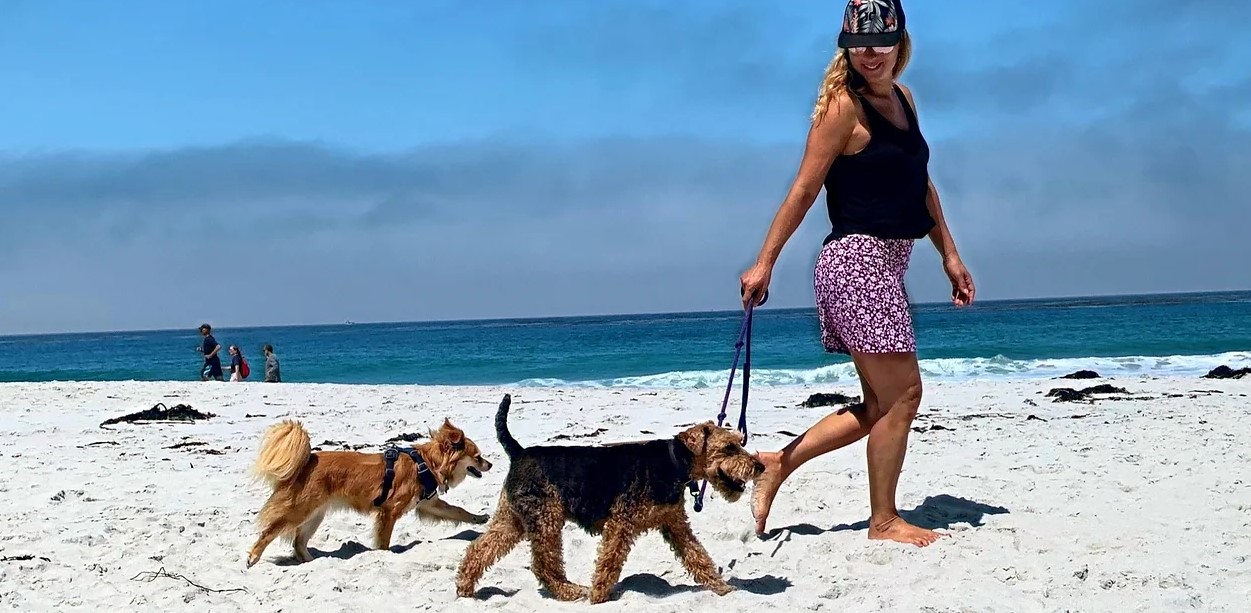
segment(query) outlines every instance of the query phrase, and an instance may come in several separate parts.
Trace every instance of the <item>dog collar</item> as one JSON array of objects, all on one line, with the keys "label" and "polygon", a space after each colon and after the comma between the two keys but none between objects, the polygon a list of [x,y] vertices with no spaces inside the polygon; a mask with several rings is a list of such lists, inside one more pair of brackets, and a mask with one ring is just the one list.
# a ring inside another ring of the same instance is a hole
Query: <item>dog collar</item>
[{"label": "dog collar", "polygon": [[394,480],[395,472],[395,464],[401,452],[408,455],[416,464],[417,479],[422,488],[422,495],[420,500],[424,501],[434,497],[438,492],[438,485],[437,480],[419,451],[413,448],[398,448],[394,446],[387,446],[383,453],[385,464],[381,494],[372,502],[375,507],[382,505],[388,497]]},{"label": "dog collar", "polygon": [[[682,444],[678,440],[674,439],[669,442],[668,449],[670,458],[673,465],[679,476],[679,483],[686,486],[694,501],[694,512],[702,512],[703,504],[698,487],[695,480],[690,477],[690,460],[693,459],[693,454]],[[679,444],[686,453],[692,456],[685,462],[678,458],[678,449]]]},{"label": "dog collar", "polygon": [[[668,448],[669,456],[673,467],[677,475],[679,483],[686,484],[693,484],[694,482],[689,475],[691,463],[693,456],[684,444],[680,443],[677,439],[669,440]],[[685,452],[686,458],[679,458],[679,447]]]}]

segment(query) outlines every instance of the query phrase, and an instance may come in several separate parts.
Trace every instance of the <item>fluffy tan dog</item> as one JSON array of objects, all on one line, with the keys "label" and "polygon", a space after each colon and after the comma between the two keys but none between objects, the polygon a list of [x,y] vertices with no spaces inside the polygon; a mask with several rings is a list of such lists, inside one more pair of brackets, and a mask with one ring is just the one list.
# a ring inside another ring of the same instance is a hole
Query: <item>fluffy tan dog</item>
[{"label": "fluffy tan dog", "polygon": [[480,455],[479,447],[448,421],[431,433],[430,440],[414,447],[430,471],[427,481],[436,485],[431,488],[423,487],[416,461],[402,452],[394,462],[394,476],[390,490],[380,505],[373,504],[381,494],[386,464],[383,453],[363,453],[352,451],[312,451],[308,433],[298,421],[285,420],[270,427],[264,437],[253,471],[268,482],[273,492],[259,513],[260,536],[249,553],[247,567],[255,565],[274,538],[283,537],[293,541],[295,558],[303,563],[313,559],[306,546],[328,511],[346,509],[376,516],[374,545],[378,549],[389,548],[395,521],[410,510],[428,520],[483,524],[490,518],[486,515],[477,515],[440,500],[439,495],[461,483],[468,475],[478,478],[493,465]]}]

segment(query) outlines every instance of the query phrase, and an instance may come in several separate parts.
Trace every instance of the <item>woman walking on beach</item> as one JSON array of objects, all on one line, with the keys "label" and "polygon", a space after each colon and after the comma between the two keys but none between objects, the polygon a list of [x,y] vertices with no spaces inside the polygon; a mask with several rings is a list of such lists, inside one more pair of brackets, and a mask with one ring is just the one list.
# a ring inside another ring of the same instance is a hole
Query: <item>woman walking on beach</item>
[{"label": "woman walking on beach", "polygon": [[976,290],[944,220],[939,198],[928,172],[929,148],[919,128],[911,91],[895,82],[910,58],[911,45],[900,0],[850,0],[846,8],[838,51],[821,84],[804,155],[795,180],[771,224],[756,263],[741,276],[745,304],[765,296],[775,261],[825,185],[831,229],[815,265],[814,284],[824,349],[851,355],[862,387],[864,406],[826,416],[780,451],[759,454],[767,470],[757,482],[753,507],[757,533],[764,533],[769,510],[782,482],[805,462],[868,436],[867,451],[870,506],[869,538],[927,546],[940,534],[908,524],[899,516],[895,495],[905,455],[909,430],[921,401],[922,389],[912,321],[904,281],[914,241],[928,235],[942,257],[944,269],[951,282],[953,303],[959,307],[972,303]]},{"label": "woman walking on beach", "polygon": [[241,349],[236,345],[229,346],[229,354],[231,358],[230,370],[231,374],[230,381],[234,382],[238,382],[247,378],[249,374],[245,358],[242,353]]}]

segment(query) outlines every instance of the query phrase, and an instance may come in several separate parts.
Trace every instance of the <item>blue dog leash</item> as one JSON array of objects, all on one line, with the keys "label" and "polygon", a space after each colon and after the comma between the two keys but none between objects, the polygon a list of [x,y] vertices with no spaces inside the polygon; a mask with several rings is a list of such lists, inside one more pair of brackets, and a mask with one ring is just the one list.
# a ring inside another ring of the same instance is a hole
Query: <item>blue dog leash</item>
[{"label": "blue dog leash", "polygon": [[[767,291],[758,304],[747,303],[739,334],[735,346],[735,352],[720,412],[717,421],[717,426],[721,427],[727,416],[727,410],[734,379],[740,356],[743,355],[743,377],[741,407],[737,430],[743,434],[744,445],[748,439],[747,410],[749,391],[751,352],[751,336],[754,307],[765,303],[768,297]],[[694,499],[693,511],[698,512],[702,511],[707,482],[703,480],[697,491],[693,481],[688,484]]]}]

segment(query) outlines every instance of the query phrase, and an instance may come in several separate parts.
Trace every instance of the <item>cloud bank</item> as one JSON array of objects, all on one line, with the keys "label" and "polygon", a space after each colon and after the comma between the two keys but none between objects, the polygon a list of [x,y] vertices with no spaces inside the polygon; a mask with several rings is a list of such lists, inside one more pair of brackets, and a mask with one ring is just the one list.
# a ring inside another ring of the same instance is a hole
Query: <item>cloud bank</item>
[{"label": "cloud bank", "polygon": [[[665,129],[623,134],[509,134],[477,140],[434,142],[386,153],[275,137],[163,150],[0,153],[0,332],[193,326],[203,319],[229,325],[457,318],[733,308],[738,273],[749,264],[800,159],[811,94],[829,55],[825,34],[778,38],[776,29],[801,17],[769,14],[756,5],[732,4],[697,16],[664,7],[583,9],[517,33],[510,61],[560,80],[584,81],[591,97],[634,96],[634,108],[665,117]],[[962,250],[984,298],[1251,288],[1248,269],[1251,178],[1251,75],[1236,68],[1251,52],[1232,31],[1251,11],[1240,3],[1208,3],[1225,11],[1219,21],[1177,10],[1177,2],[1108,2],[1097,19],[1080,19],[1085,3],[1061,3],[1049,19],[967,42],[942,32],[918,33],[918,56],[907,74],[934,151],[931,169]],[[774,304],[797,307],[811,304],[811,264],[828,225],[821,196],[775,272]],[[942,300],[948,291],[932,250],[921,243],[909,278],[915,299]],[[756,117],[785,114],[795,129],[762,128]],[[704,133],[683,128],[685,117],[722,127]]]}]

